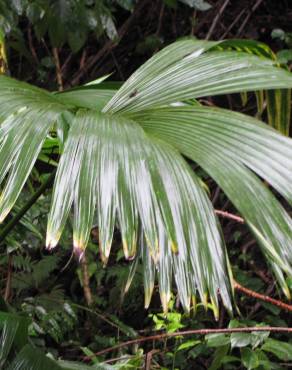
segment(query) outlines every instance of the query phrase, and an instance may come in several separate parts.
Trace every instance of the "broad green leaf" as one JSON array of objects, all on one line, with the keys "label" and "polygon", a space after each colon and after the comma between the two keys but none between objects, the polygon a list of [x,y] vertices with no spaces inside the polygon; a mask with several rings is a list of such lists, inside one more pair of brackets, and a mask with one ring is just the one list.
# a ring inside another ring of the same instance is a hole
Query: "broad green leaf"
[{"label": "broad green leaf", "polygon": [[215,370],[220,369],[220,368],[222,365],[224,357],[226,356],[229,351],[230,347],[228,343],[227,345],[218,347],[214,353],[213,359],[211,365],[209,366],[209,370]]},{"label": "broad green leaf", "polygon": [[[25,317],[22,317],[16,314],[8,312],[0,312],[0,328],[6,326],[6,332],[10,331],[10,328],[12,329],[11,331],[14,332],[14,337],[13,342],[17,349],[21,349],[27,342],[28,332],[28,327],[30,323],[29,319]],[[2,344],[5,345],[4,341]]]},{"label": "broad green leaf", "polygon": [[211,204],[200,182],[177,152],[163,142],[147,136],[135,122],[119,117],[97,113],[80,112],[72,123],[58,169],[54,189],[51,212],[49,216],[47,245],[51,247],[55,246],[60,236],[72,205],[74,206],[74,219],[73,230],[75,251],[81,255],[87,243],[89,232],[93,223],[94,211],[96,207],[99,230],[100,249],[103,262],[108,260],[116,218],[121,231],[125,256],[131,258],[135,257],[139,217],[146,243],[142,248],[145,282],[146,306],[148,306],[154,284],[154,266],[157,265],[160,287],[163,306],[166,311],[170,295],[172,271],[183,307],[189,311],[191,295],[198,293],[205,305],[209,295],[217,316],[218,299],[217,294],[220,286],[220,294],[225,305],[230,311],[230,285],[226,267],[227,256]]},{"label": "broad green leaf", "polygon": [[81,108],[85,108],[97,110],[101,110],[106,104],[113,96],[117,90],[104,89],[100,89],[96,88],[97,89],[90,88],[86,89],[84,88],[82,89],[75,89],[56,94],[56,98],[62,103]]},{"label": "broad green leaf", "polygon": [[49,370],[47,369],[54,370],[60,370],[61,368],[57,363],[49,358],[39,349],[34,347],[29,344],[27,344],[17,355],[11,364],[8,368],[8,370]]},{"label": "broad green leaf", "polygon": [[245,347],[251,344],[252,339],[252,335],[249,333],[232,333],[230,337],[230,341],[231,345],[232,348],[237,347]]},{"label": "broad green leaf", "polygon": [[[283,134],[289,137],[289,132],[291,112],[291,89],[276,89],[278,90],[262,91],[257,91],[256,94],[258,108],[258,112],[257,116],[260,117],[265,107],[265,98],[268,112],[268,123]],[[278,63],[281,63],[273,51],[269,47],[269,46],[254,40],[225,40],[213,49],[242,51],[251,54],[264,58],[268,58]]]},{"label": "broad green leaf", "polygon": [[10,317],[6,319],[1,328],[2,330],[0,340],[0,368],[4,368],[3,367],[11,349],[14,340],[19,326],[19,322]]},{"label": "broad green leaf", "polygon": [[0,113],[0,122],[12,114],[18,112],[19,110],[27,108],[31,111],[36,111],[36,114],[41,111],[49,115],[53,112],[61,112],[65,107],[51,94],[44,90],[23,82],[18,81],[12,78],[6,76],[0,75],[0,104],[1,108]]},{"label": "broad green leaf", "polygon": [[[218,109],[200,107],[193,98],[217,94],[292,87],[292,74],[276,66],[274,61],[244,52],[214,50],[220,43],[188,39],[172,44],[158,53],[134,73],[113,97],[115,87],[105,83],[73,89],[63,93],[53,94],[6,77],[0,77],[0,101],[1,105],[0,180],[5,183],[0,202],[2,219],[9,212],[28,176],[51,127],[55,124],[61,155],[57,172],[48,224],[47,246],[53,248],[57,243],[73,207],[73,235],[75,252],[81,257],[87,243],[93,223],[98,225],[101,258],[105,264],[109,256],[115,227],[120,228],[125,258],[134,260],[130,281],[139,259],[143,260],[146,292],[146,305],[150,303],[151,292],[157,278],[164,310],[168,307],[173,277],[176,283],[180,301],[185,310],[189,311],[191,298],[198,295],[205,306],[212,306],[218,318],[218,291],[226,308],[231,311],[231,274],[226,250],[212,205],[200,180],[190,168],[180,153],[196,162],[213,177],[242,215],[255,235],[284,292],[289,295],[284,274],[291,275],[292,222],[290,217],[259,177],[263,179],[292,203],[292,142],[250,117]],[[141,251],[137,246],[140,233]]]},{"label": "broad green leaf", "polygon": [[178,107],[174,108],[167,108],[147,113],[146,116],[148,121],[153,120],[153,115],[155,121],[165,121],[168,130],[175,121],[177,123],[175,129],[178,130],[178,123],[180,132],[184,129],[190,129],[192,137],[188,141],[198,138],[209,140],[212,147],[217,148],[222,154],[231,155],[257,173],[273,186],[278,191],[289,200],[292,201],[292,190],[290,184],[292,180],[292,147],[290,139],[286,139],[273,130],[269,130],[263,123],[251,117],[222,109],[205,107]]},{"label": "broad green leaf", "polygon": [[277,278],[285,294],[289,295],[281,270],[291,275],[291,264],[292,258],[289,246],[292,242],[291,237],[292,223],[289,216],[265,185],[251,172],[245,166],[249,167],[270,183],[291,201],[291,189],[292,161],[288,153],[292,150],[292,146],[290,140],[278,134],[273,130],[253,119],[236,113],[225,114],[224,110],[205,108],[194,108],[179,107],[156,110],[154,114],[147,113],[147,122],[144,115],[136,115],[136,118],[145,130],[158,137],[163,138],[187,156],[191,158],[204,168],[215,180],[241,213],[256,236],[264,253],[272,265]]},{"label": "broad green leaf", "polygon": [[283,361],[291,361],[292,359],[292,344],[286,342],[268,338],[264,344],[261,348],[263,351],[271,353],[277,357],[279,359]]},{"label": "broad green leaf", "polygon": [[[217,44],[216,42],[201,41],[193,39],[187,39],[179,41],[168,46],[156,54],[140,67],[123,85],[107,105],[104,109],[105,112],[110,111],[118,111],[129,102],[136,105],[138,94],[140,97],[140,88],[144,88],[150,85],[153,85],[154,79],[164,72],[166,70],[177,64],[183,58],[192,59],[202,54],[206,50]],[[193,98],[194,96],[189,97]]]},{"label": "broad green leaf", "polygon": [[208,347],[218,347],[225,346],[228,344],[230,344],[230,336],[223,333],[218,333],[220,334],[208,334],[204,337],[207,342]]},{"label": "broad green leaf", "polygon": [[[32,112],[26,109],[14,115],[12,115],[5,120],[0,128],[1,141],[0,148],[2,155],[0,161],[0,180],[2,183],[8,171],[8,176],[0,197],[0,222],[4,219],[11,209],[15,202],[31,171],[36,160],[40,152],[43,143],[50,127],[56,118],[56,114],[40,110]],[[41,125],[39,123],[41,118]]]},{"label": "broad green leaf", "polygon": [[266,58],[275,60],[276,56],[274,52],[270,49],[270,47],[264,43],[260,42],[256,40],[240,39],[230,39],[228,40],[224,40],[218,45],[214,46],[211,50],[233,51],[241,52],[245,52],[251,55],[255,55],[262,58]]},{"label": "broad green leaf", "polygon": [[[73,189],[75,186],[76,179],[80,166],[80,159],[78,154],[79,147],[79,143],[82,133],[82,128],[76,124],[71,126],[69,137],[66,142],[62,159],[59,164],[55,180],[52,202],[48,222],[46,244],[48,248],[54,248],[57,244],[69,213],[73,200]],[[78,121],[77,117],[73,122]]]},{"label": "broad green leaf", "polygon": [[[292,88],[292,77],[290,72],[274,66],[274,61],[257,57],[243,52],[225,51],[213,51],[205,52],[219,43],[188,40],[175,42],[155,55],[132,75],[104,108],[104,112],[135,112],[193,98],[221,94],[277,88]],[[193,52],[187,54],[179,51],[189,49],[182,43],[187,43],[191,52],[193,43]]]},{"label": "broad green leaf", "polygon": [[0,76],[0,106],[1,104],[0,119],[1,123],[0,132],[1,137],[0,142],[1,157],[0,162],[0,182],[6,181],[0,197],[0,220],[2,221],[10,211],[27,179],[40,152],[43,143],[50,128],[56,120],[59,115],[66,107],[61,105],[52,95],[43,90],[5,76]]},{"label": "broad green leaf", "polygon": [[248,348],[243,348],[241,351],[241,357],[243,365],[249,370],[254,369],[258,367],[260,363],[257,355],[255,352]]}]

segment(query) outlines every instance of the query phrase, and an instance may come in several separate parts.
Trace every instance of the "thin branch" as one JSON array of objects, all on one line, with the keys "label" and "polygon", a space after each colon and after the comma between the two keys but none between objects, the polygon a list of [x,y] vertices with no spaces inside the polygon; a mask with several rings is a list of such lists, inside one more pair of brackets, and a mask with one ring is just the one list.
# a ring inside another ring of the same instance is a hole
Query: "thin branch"
[{"label": "thin branch", "polygon": [[233,283],[234,289],[241,292],[250,297],[264,301],[276,306],[282,309],[287,311],[292,312],[292,305],[288,304],[285,303],[281,301],[270,297],[266,295],[261,294],[247,288],[241,285],[236,281],[234,279]]},{"label": "thin branch", "polygon": [[225,0],[225,1],[220,8],[212,23],[210,28],[207,34],[205,39],[208,40],[210,39],[217,24],[222,15],[230,0]]},{"label": "thin branch", "polygon": [[246,9],[242,9],[240,12],[233,21],[222,35],[220,38],[220,39],[224,39],[229,33],[231,30],[237,23],[244,13],[245,13]]},{"label": "thin branch", "polygon": [[32,31],[30,26],[29,25],[28,32],[28,41],[30,50],[33,57],[33,58],[37,64],[39,64],[39,60],[33,44]]},{"label": "thin branch", "polygon": [[62,69],[60,63],[59,55],[58,50],[58,49],[54,47],[52,50],[55,63],[56,69],[56,76],[59,89],[59,91],[63,91],[63,84]]},{"label": "thin branch", "polygon": [[236,36],[240,36],[240,35],[244,28],[247,23],[252,15],[260,5],[263,1],[264,0],[257,0],[253,7],[252,7],[250,11],[247,15],[243,22],[239,28],[236,34]]},{"label": "thin branch", "polygon": [[92,356],[99,356],[119,349],[125,347],[132,345],[149,341],[162,340],[168,338],[181,336],[196,335],[218,334],[222,333],[227,334],[238,333],[261,332],[267,332],[288,333],[292,333],[292,328],[282,327],[269,327],[271,326],[262,327],[256,326],[258,327],[231,328],[215,329],[200,329],[181,331],[176,332],[172,333],[166,333],[145,337],[139,338],[121,343],[112,347],[107,348],[101,351],[95,353],[91,356],[84,357],[84,361],[88,361],[91,360]]},{"label": "thin branch", "polygon": [[219,210],[215,210],[215,213],[218,215],[224,217],[222,218],[227,218],[235,221],[239,223],[245,223],[244,219],[242,217],[232,214],[228,212]]},{"label": "thin branch", "polygon": [[158,353],[160,353],[160,350],[154,349],[153,349],[147,353],[146,354],[145,365],[144,369],[147,370],[151,370],[151,365],[153,356]]},{"label": "thin branch", "polygon": [[212,201],[213,206],[214,206],[220,195],[220,192],[221,190],[219,186],[217,186],[211,201]]},{"label": "thin branch", "polygon": [[156,32],[156,36],[159,36],[161,29],[162,25],[162,21],[164,14],[164,12],[165,6],[164,1],[161,6],[158,22],[157,30]]},{"label": "thin branch", "polygon": [[3,228],[0,232],[0,241],[1,243],[10,232],[18,223],[19,221],[45,191],[46,189],[50,187],[53,182],[55,175],[56,172],[55,169],[47,179],[31,197],[27,202],[19,211]]}]

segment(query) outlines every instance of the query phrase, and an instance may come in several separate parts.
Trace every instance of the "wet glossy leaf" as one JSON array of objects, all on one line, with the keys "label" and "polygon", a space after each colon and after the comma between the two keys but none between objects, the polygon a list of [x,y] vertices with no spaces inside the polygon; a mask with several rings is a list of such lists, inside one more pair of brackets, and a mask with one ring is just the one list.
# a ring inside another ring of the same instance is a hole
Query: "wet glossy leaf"
[{"label": "wet glossy leaf", "polygon": [[207,341],[207,345],[210,347],[219,347],[224,346],[230,343],[230,336],[222,333],[223,334],[219,333],[220,334],[208,334],[204,337]]},{"label": "wet glossy leaf", "polygon": [[[292,166],[292,148],[290,139],[285,138],[253,118],[222,110],[203,107],[178,107],[158,110],[154,113],[135,115],[137,119],[145,130],[167,141],[183,153],[201,165],[215,180],[241,213],[256,236],[264,253],[271,264],[275,274],[285,294],[289,296],[288,289],[280,269],[290,275],[292,257],[290,248],[292,224],[291,219],[268,189],[247,167],[257,173],[273,186],[289,200],[292,200],[291,186]],[[147,121],[143,118],[147,116]]]},{"label": "wet glossy leaf", "polygon": [[249,345],[251,343],[252,339],[252,335],[249,333],[232,333],[230,337],[231,347],[245,347]]}]

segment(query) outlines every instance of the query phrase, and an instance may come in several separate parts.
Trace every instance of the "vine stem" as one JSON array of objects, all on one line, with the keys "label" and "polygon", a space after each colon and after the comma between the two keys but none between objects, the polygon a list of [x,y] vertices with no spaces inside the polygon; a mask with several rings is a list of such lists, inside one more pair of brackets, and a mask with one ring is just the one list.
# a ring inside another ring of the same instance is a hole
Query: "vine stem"
[{"label": "vine stem", "polygon": [[292,327],[273,327],[267,326],[265,327],[255,327],[233,328],[211,329],[200,329],[181,331],[176,332],[172,333],[166,333],[144,337],[139,338],[120,343],[120,344],[110,347],[98,352],[91,356],[87,356],[82,359],[85,361],[91,360],[92,356],[99,356],[127,346],[133,345],[144,342],[149,341],[162,340],[168,338],[181,336],[196,335],[219,334],[245,333],[256,332],[269,332],[288,333],[292,333]]},{"label": "vine stem", "polygon": [[27,202],[19,211],[3,228],[0,232],[0,242],[2,242],[5,238],[16,225],[19,221],[45,191],[46,189],[50,187],[53,182],[56,173],[55,169],[50,175],[43,183],[39,188],[30,198]]}]

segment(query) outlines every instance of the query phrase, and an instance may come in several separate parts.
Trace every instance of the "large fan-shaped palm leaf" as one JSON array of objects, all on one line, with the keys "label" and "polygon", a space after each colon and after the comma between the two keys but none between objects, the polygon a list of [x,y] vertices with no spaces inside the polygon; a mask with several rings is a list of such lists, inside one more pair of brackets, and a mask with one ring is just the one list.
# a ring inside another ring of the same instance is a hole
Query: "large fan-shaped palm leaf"
[{"label": "large fan-shaped palm leaf", "polygon": [[292,158],[292,141],[256,120],[238,113],[196,105],[184,105],[186,100],[209,95],[267,89],[292,88],[292,74],[276,66],[272,60],[234,51],[217,51],[219,43],[191,40],[178,41],[159,52],[133,74],[116,93],[102,85],[93,85],[58,94],[52,94],[6,77],[0,77],[0,115],[1,119],[0,178],[4,185],[0,200],[0,220],[8,214],[26,180],[50,129],[55,127],[64,146],[57,172],[48,224],[47,245],[50,249],[56,246],[72,208],[74,215],[73,219],[74,247],[77,254],[82,255],[88,241],[92,224],[97,222],[99,230],[100,254],[105,264],[109,256],[114,228],[118,227],[121,231],[124,254],[127,259],[133,259],[131,275],[139,258],[143,261],[145,284],[145,305],[149,304],[157,272],[163,308],[167,309],[173,279],[175,280],[183,307],[188,311],[192,296],[198,295],[205,305],[210,299],[217,316],[218,291],[224,304],[231,311],[232,279],[225,246],[215,214],[201,181],[190,168],[181,155],[191,158],[208,172],[221,187],[245,219],[256,237],[284,292],[289,295],[284,276],[292,274],[292,224],[289,216],[257,174],[291,202]]}]

